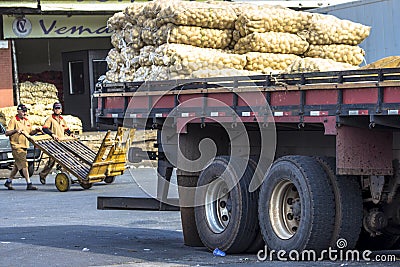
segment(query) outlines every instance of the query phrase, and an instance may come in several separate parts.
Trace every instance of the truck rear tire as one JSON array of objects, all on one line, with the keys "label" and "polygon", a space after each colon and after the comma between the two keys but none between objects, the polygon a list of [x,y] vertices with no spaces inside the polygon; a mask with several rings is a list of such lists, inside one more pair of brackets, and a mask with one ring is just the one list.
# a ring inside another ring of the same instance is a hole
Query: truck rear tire
[{"label": "truck rear tire", "polygon": [[[256,253],[260,250],[264,248],[265,245],[260,228],[259,223],[257,217],[257,223],[253,226],[258,229],[256,229],[257,234],[254,240],[246,252],[251,253]],[[249,158],[249,165],[253,179],[257,179],[262,180],[264,175],[265,174],[259,173],[261,172],[256,173],[257,167],[257,161],[253,159]],[[257,209],[258,211],[258,201],[260,188],[259,188],[255,191],[257,202],[256,200]]]},{"label": "truck rear tire", "polygon": [[328,177],[323,169],[315,158],[304,156],[285,156],[274,162],[267,174],[261,188],[258,207],[260,227],[266,246],[271,250],[277,251],[282,250],[287,252],[293,250],[300,252],[304,250],[312,249],[317,252],[326,249],[330,246],[334,229],[335,209],[334,194]]},{"label": "truck rear tire", "polygon": [[363,214],[363,204],[360,186],[355,177],[349,176],[335,176],[336,162],[334,157],[316,157],[317,160],[322,166],[329,178],[332,185],[335,199],[335,207],[336,212],[335,219],[335,226],[332,238],[331,245],[332,248],[338,248],[337,243],[339,239],[346,239],[346,247],[340,249],[354,249],[359,238],[362,226]]},{"label": "truck rear tire", "polygon": [[[213,162],[199,175],[198,186],[206,186],[206,190],[196,189],[195,200],[205,204],[195,207],[195,220],[199,236],[202,242],[208,249],[213,250],[217,248],[228,253],[241,253],[246,251],[255,239],[258,232],[256,227],[257,221],[257,200],[255,192],[250,193],[248,189],[252,176],[249,167],[247,166],[242,177],[237,177],[241,170],[237,159],[225,156],[215,158]],[[226,171],[228,175],[221,175]],[[232,188],[230,192],[227,188]],[[213,201],[209,200],[217,199]]]}]

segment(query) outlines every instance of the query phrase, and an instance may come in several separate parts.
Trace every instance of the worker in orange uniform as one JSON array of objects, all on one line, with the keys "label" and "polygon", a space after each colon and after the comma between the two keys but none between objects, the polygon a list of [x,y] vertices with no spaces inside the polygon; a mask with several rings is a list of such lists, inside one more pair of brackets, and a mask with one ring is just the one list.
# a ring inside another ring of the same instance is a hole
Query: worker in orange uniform
[{"label": "worker in orange uniform", "polygon": [[[62,107],[61,103],[57,102],[53,104],[53,114],[47,118],[42,128],[43,132],[51,136],[54,140],[58,141],[62,139],[67,135],[73,137],[74,137],[67,124],[65,120],[61,115],[62,111]],[[50,172],[55,165],[55,161],[53,158],[49,158],[48,162],[45,165],[42,171],[39,174],[41,184],[46,184],[46,177]]]},{"label": "worker in orange uniform", "polygon": [[4,185],[6,187],[10,190],[14,190],[14,187],[12,185],[12,181],[19,170],[21,170],[27,184],[27,190],[37,190],[38,188],[32,185],[29,175],[28,169],[27,154],[27,150],[29,146],[29,141],[24,134],[33,135],[42,130],[39,128],[33,130],[30,122],[27,117],[27,107],[23,104],[19,104],[17,107],[17,115],[11,119],[8,125],[5,135],[9,137],[10,142],[12,150],[12,154],[15,162],[10,174],[10,176],[6,181]]}]

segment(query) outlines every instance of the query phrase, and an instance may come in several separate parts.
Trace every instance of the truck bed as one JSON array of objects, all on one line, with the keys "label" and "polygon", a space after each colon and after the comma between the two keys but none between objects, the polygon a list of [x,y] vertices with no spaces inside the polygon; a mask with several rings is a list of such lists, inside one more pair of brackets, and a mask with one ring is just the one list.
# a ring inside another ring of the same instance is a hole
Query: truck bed
[{"label": "truck bed", "polygon": [[[329,123],[333,121],[338,124],[362,124],[368,127],[399,127],[398,118],[400,111],[400,68],[395,68],[330,72],[315,72],[309,73],[230,77],[144,82],[108,83],[98,86],[94,96],[98,101],[97,116],[97,122],[101,124],[116,125],[123,124],[124,119],[141,120],[151,120],[155,121],[164,117],[173,116],[181,120],[191,120],[191,122],[211,122],[210,117],[223,117],[226,122],[234,122],[239,118],[244,122],[268,122],[272,119],[269,113],[263,109],[264,104],[268,103],[275,123],[298,123],[300,128],[304,123]],[[192,101],[189,108],[185,106],[175,109],[184,102],[200,96],[215,99],[232,108],[236,114],[226,114],[221,107],[213,105],[207,105],[207,101]],[[335,134],[335,127],[326,127],[326,134]],[[260,92],[266,102],[260,102]],[[247,101],[242,101],[244,95]],[[174,110],[173,114],[169,113]]]},{"label": "truck bed", "polygon": [[[231,236],[236,238],[234,245],[242,246],[240,252],[246,251],[250,243],[264,240],[269,248],[300,251],[305,248],[304,244],[312,248],[332,247],[337,240],[346,239],[350,245],[345,248],[355,247],[359,238],[365,244],[373,244],[380,249],[389,248],[400,238],[399,194],[400,129],[400,68],[384,69],[236,77],[223,77],[203,79],[132,83],[103,84],[94,96],[98,101],[97,122],[112,125],[123,124],[130,127],[156,129],[158,154],[157,199],[113,198],[98,198],[98,207],[102,209],[134,209],[171,210],[162,203],[168,203],[168,187],[173,168],[176,168],[179,203],[190,203],[181,207],[181,218],[185,244],[192,246],[206,245],[210,250],[221,246],[219,241],[224,240],[224,245],[232,247]],[[253,181],[262,181],[258,197],[252,197],[249,190]],[[263,230],[255,238],[244,225],[257,225]],[[239,181],[228,195],[221,188],[232,181]],[[392,233],[392,229],[397,229],[383,241],[378,237],[380,233]],[[196,207],[197,199],[203,199],[206,204]],[[226,209],[226,203],[233,203],[231,212]],[[217,201],[207,201],[212,194]],[[376,218],[387,223],[377,224]],[[244,174],[237,174],[238,170],[245,170]],[[293,220],[295,211],[300,216]],[[206,184],[206,190],[197,190]],[[247,167],[238,163],[246,161]],[[244,218],[250,221],[242,224]]]}]

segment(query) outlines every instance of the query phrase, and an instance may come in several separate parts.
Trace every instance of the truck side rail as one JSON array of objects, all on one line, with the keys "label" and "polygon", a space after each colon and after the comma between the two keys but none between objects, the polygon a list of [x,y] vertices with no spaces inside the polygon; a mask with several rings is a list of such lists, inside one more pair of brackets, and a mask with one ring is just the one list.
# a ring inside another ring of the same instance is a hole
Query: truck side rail
[{"label": "truck side rail", "polygon": [[[226,122],[234,122],[239,118],[244,122],[271,122],[271,115],[265,107],[267,102],[275,122],[297,124],[303,128],[305,123],[324,124],[330,124],[328,134],[335,134],[335,125],[352,125],[366,127],[372,127],[381,126],[400,129],[400,125],[397,121],[400,114],[400,68],[388,68],[386,69],[364,70],[329,72],[316,72],[293,74],[267,75],[178,80],[105,84],[100,85],[93,97],[98,100],[98,107],[96,117],[97,123],[111,125],[121,125],[126,118],[136,121],[147,122],[149,128],[152,123],[162,123],[162,117],[172,116],[176,119],[189,120],[193,123],[207,123],[207,117],[218,116],[224,116]],[[176,108],[185,101],[201,97],[217,99],[233,110],[235,114],[229,113],[204,101],[193,106]],[[243,101],[242,92],[249,99],[265,98],[264,104],[256,104]],[[193,117],[200,118],[197,122]],[[133,98],[135,103],[130,105]]]},{"label": "truck side rail", "polygon": [[294,86],[299,90],[298,86],[310,85],[358,83],[368,83],[366,82],[378,83],[390,81],[400,81],[400,68],[387,68],[385,69],[355,70],[349,71],[315,72],[287,74],[244,76],[218,77],[189,79],[182,79],[162,81],[121,82],[119,83],[99,83],[96,87],[95,95],[101,93],[124,92],[136,92],[140,88],[141,91],[163,91],[167,89],[175,88],[180,90],[201,89],[211,89],[223,87],[226,88],[255,87],[267,89],[272,86],[275,91],[279,86],[283,89],[289,89],[286,87]]}]

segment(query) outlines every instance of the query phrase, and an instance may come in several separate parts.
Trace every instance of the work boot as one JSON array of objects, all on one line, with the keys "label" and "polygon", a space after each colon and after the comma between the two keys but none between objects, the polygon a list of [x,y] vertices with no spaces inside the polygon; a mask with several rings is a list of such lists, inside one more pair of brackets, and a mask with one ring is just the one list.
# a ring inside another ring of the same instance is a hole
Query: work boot
[{"label": "work boot", "polygon": [[41,184],[45,185],[46,183],[46,177],[45,177],[40,174],[39,175]]},{"label": "work boot", "polygon": [[27,184],[27,186],[26,190],[38,190],[38,188],[37,187],[32,185],[32,183],[28,183],[30,184]]},{"label": "work boot", "polygon": [[12,186],[12,182],[10,182],[6,181],[4,185],[4,186],[8,188],[8,190],[14,190],[14,187]]}]

